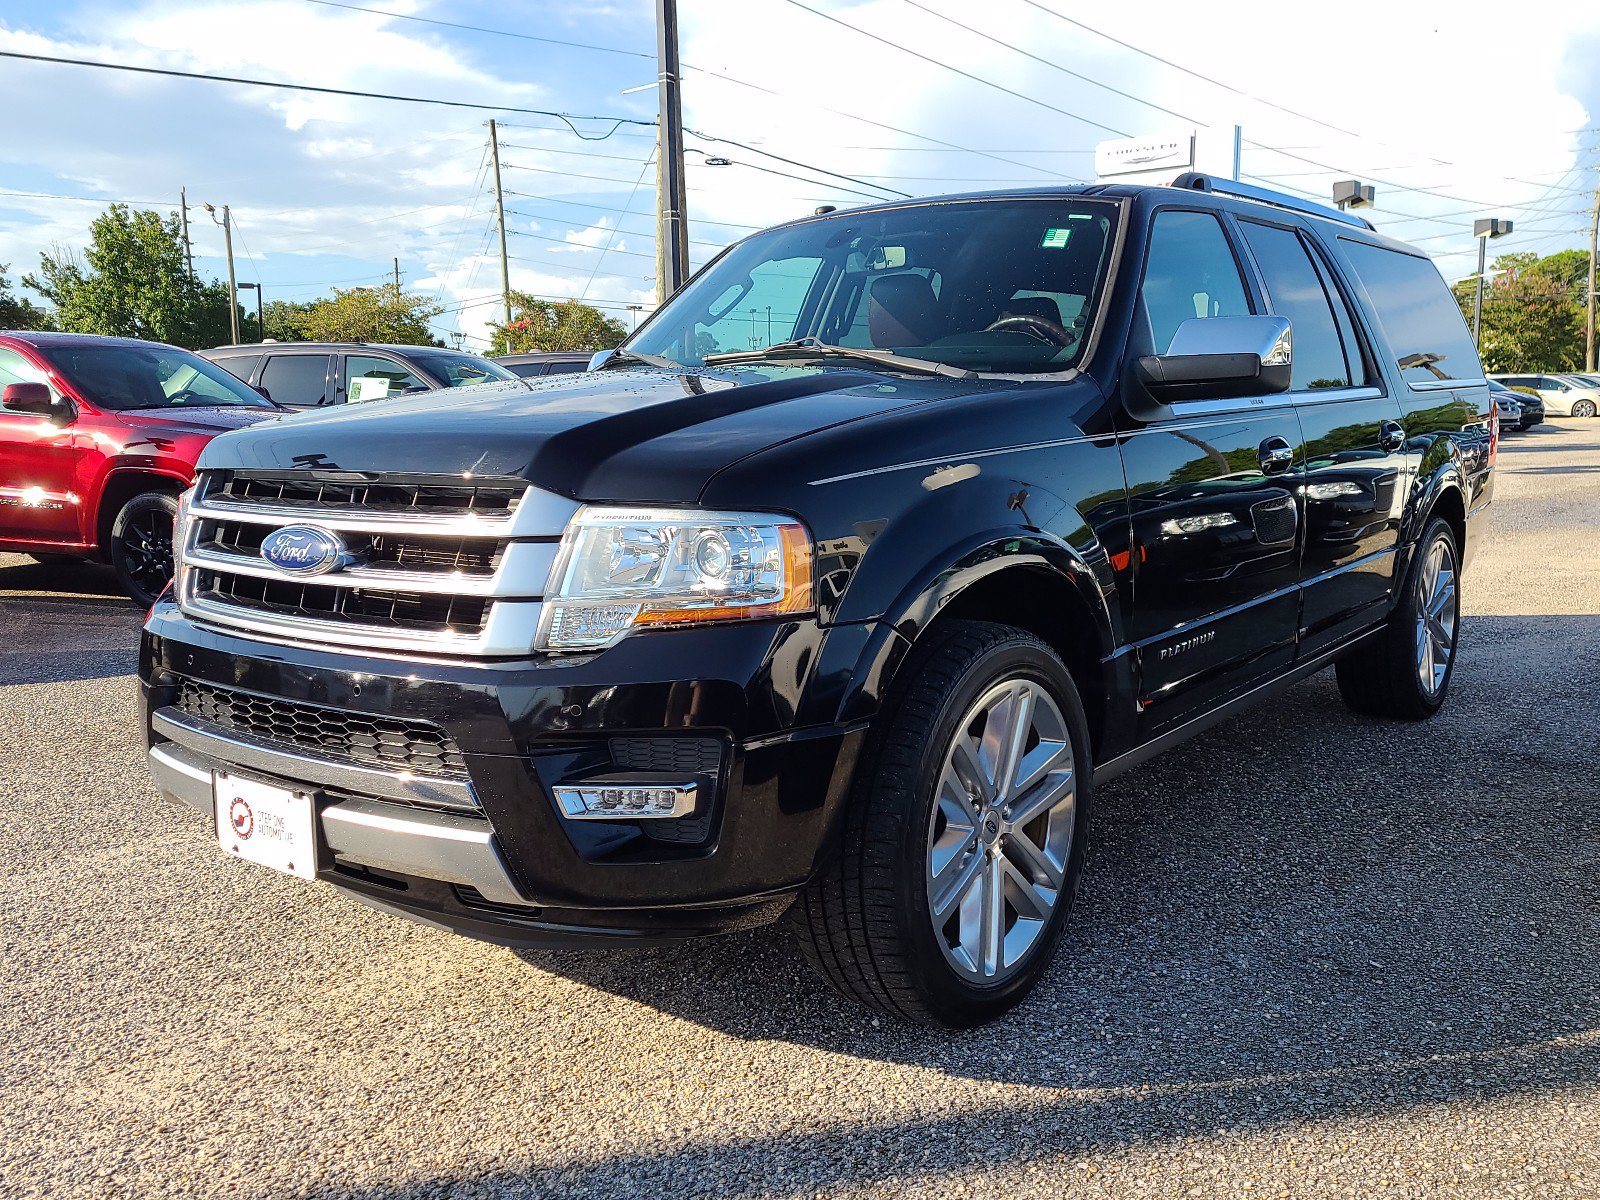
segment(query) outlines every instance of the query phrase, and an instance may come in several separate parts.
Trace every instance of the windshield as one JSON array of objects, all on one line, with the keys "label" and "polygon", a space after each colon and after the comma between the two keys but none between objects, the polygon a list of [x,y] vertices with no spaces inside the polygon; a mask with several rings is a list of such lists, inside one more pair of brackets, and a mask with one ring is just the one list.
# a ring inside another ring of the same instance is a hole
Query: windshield
[{"label": "windshield", "polygon": [[222,368],[186,350],[155,344],[143,346],[86,343],[51,346],[43,351],[51,364],[77,388],[88,402],[108,410],[241,407],[270,409],[276,406]]},{"label": "windshield", "polygon": [[804,338],[851,349],[872,349],[975,371],[1012,374],[1062,371],[1078,364],[1090,334],[1090,324],[1106,281],[1117,213],[1115,206],[1071,197],[915,204],[889,210],[831,216],[755,235],[730,250],[695,279],[626,344],[626,349],[700,367],[708,356],[755,350]]},{"label": "windshield", "polygon": [[493,381],[513,380],[518,377],[501,365],[481,356],[444,351],[419,351],[407,349],[406,355],[450,388]]}]

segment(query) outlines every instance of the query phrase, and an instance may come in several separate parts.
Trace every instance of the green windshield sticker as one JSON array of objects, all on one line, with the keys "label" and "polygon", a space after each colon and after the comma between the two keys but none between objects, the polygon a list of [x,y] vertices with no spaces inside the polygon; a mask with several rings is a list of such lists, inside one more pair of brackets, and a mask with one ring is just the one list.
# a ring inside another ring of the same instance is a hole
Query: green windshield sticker
[{"label": "green windshield sticker", "polygon": [[1057,249],[1066,248],[1071,232],[1071,228],[1050,228],[1045,231],[1041,243],[1041,248],[1048,249]]}]

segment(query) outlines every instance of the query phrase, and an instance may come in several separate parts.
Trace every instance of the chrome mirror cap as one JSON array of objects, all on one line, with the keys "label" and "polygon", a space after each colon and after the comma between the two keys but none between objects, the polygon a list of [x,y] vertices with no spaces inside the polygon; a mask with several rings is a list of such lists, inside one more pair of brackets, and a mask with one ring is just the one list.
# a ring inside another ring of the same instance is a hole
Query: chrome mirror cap
[{"label": "chrome mirror cap", "polygon": [[1189,318],[1179,325],[1166,351],[1165,357],[1225,354],[1253,354],[1259,358],[1262,366],[1289,366],[1292,362],[1292,326],[1288,318],[1272,315]]}]

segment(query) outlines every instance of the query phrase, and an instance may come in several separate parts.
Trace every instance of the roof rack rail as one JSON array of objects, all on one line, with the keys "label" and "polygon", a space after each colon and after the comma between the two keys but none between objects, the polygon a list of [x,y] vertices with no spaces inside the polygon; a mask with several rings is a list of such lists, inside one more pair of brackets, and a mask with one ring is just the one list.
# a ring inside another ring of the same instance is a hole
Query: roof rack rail
[{"label": "roof rack rail", "polygon": [[1196,172],[1187,172],[1178,176],[1171,185],[1176,188],[1221,194],[1254,201],[1335,221],[1372,231],[1375,227],[1366,219],[1319,202],[1268,189]]}]

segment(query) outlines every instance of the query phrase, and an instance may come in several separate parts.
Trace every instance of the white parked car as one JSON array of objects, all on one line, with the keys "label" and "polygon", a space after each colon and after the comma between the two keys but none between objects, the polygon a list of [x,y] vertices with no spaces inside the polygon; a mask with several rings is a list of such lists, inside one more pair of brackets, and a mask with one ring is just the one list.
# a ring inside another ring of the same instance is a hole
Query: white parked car
[{"label": "white parked car", "polygon": [[1559,416],[1594,417],[1600,412],[1600,382],[1585,376],[1549,374],[1528,374],[1524,375],[1491,375],[1490,378],[1499,382],[1508,388],[1530,388],[1537,392],[1548,414]]}]

